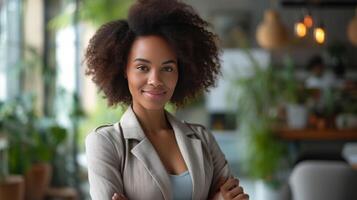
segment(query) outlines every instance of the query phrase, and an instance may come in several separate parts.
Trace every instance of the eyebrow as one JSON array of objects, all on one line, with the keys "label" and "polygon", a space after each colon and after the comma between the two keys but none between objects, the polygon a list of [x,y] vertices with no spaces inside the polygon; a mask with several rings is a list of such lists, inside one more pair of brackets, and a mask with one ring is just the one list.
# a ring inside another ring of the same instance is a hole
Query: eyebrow
[{"label": "eyebrow", "polygon": [[[133,60],[135,61],[133,62],[138,61],[139,61],[147,63],[151,63],[149,60],[141,58],[137,58]],[[174,60],[168,60],[162,63],[163,64],[168,64],[171,63],[176,64],[178,63]]]}]

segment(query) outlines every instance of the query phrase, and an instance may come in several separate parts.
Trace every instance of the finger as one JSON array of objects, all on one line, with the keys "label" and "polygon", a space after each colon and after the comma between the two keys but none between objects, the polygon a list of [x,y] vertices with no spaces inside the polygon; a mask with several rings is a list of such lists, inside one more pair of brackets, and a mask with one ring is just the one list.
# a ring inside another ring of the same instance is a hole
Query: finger
[{"label": "finger", "polygon": [[221,187],[222,188],[220,188],[222,192],[222,189],[225,193],[226,192],[239,185],[239,184],[238,180],[233,178],[229,178]]},{"label": "finger", "polygon": [[229,179],[233,179],[233,180],[237,181],[237,185],[239,185],[240,182],[239,179],[232,176],[230,176]]},{"label": "finger", "polygon": [[235,179],[231,178],[227,180],[222,186],[222,187],[224,191],[228,191],[235,187],[237,185],[237,181]]},{"label": "finger", "polygon": [[236,185],[240,185],[240,180],[238,178],[234,178],[237,180],[238,184]]},{"label": "finger", "polygon": [[230,198],[231,199],[235,198],[236,197],[241,194],[245,194],[243,192],[243,188],[239,186],[237,187],[236,187],[232,189],[228,192],[226,196]]},{"label": "finger", "polygon": [[112,195],[112,200],[119,200],[119,195],[116,193],[114,193],[113,197]]},{"label": "finger", "polygon": [[242,194],[240,194],[233,199],[234,200],[249,200],[249,195],[244,193]]},{"label": "finger", "polygon": [[112,200],[127,200],[127,199],[124,195],[120,193],[118,194],[119,193],[114,193],[113,197],[112,195]]}]

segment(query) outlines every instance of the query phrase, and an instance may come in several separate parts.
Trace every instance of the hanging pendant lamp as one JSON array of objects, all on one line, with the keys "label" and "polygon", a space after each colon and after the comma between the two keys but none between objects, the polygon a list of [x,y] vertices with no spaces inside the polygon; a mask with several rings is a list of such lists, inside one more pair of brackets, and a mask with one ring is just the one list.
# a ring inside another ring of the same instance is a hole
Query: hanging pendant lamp
[{"label": "hanging pendant lamp", "polygon": [[294,31],[296,36],[300,38],[302,38],[306,36],[307,35],[308,27],[305,25],[303,20],[301,20],[297,21],[294,25]]},{"label": "hanging pendant lamp", "polygon": [[271,50],[278,49],[286,45],[288,40],[288,36],[286,27],[283,24],[280,20],[279,14],[276,11],[272,10],[267,10],[264,15],[264,19],[263,22],[258,25],[256,34],[256,38],[259,45],[264,48]]},{"label": "hanging pendant lamp", "polygon": [[321,45],[322,44],[324,44],[326,39],[326,30],[323,24],[321,23],[316,27],[314,29],[314,38],[317,43]]},{"label": "hanging pendant lamp", "polygon": [[353,45],[357,46],[357,9],[356,7],[356,11],[354,16],[351,21],[350,21],[348,25],[347,32],[348,38]]}]

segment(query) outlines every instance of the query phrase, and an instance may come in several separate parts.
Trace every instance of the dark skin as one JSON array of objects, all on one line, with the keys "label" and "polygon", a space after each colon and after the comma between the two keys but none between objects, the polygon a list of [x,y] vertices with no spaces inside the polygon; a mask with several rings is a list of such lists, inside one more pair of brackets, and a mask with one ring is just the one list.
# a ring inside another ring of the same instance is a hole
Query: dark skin
[{"label": "dark skin", "polygon": [[[137,117],[141,125],[146,136],[150,141],[154,147],[168,173],[173,174],[180,174],[187,171],[187,167],[174,136],[173,131],[165,116],[164,106],[171,98],[178,80],[178,68],[176,55],[173,50],[165,40],[158,36],[144,36],[136,39],[129,54],[126,72],[126,77],[128,81],[129,89],[133,99],[132,104],[133,110]],[[243,188],[239,186],[239,180],[231,177],[226,179],[222,178],[219,184],[219,188],[212,199],[217,199],[221,196],[226,200],[245,200],[249,199],[248,195],[244,193]],[[112,195],[112,200],[128,200],[123,194],[117,193]]]}]

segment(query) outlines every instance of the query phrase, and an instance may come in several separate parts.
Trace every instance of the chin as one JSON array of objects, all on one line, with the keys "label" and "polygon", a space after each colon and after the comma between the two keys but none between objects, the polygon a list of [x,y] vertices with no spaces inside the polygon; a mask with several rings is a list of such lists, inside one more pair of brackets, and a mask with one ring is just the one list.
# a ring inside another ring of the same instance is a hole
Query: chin
[{"label": "chin", "polygon": [[160,97],[156,98],[157,97],[152,98],[145,95],[142,95],[142,99],[140,99],[137,103],[141,105],[141,107],[145,108],[147,110],[160,110],[164,109],[165,106],[167,102],[169,102],[170,99],[172,95],[167,95],[167,93],[164,97]]},{"label": "chin", "polygon": [[141,106],[147,110],[160,110],[164,109],[164,108],[166,104],[166,102],[143,102],[142,104],[141,102]]}]

